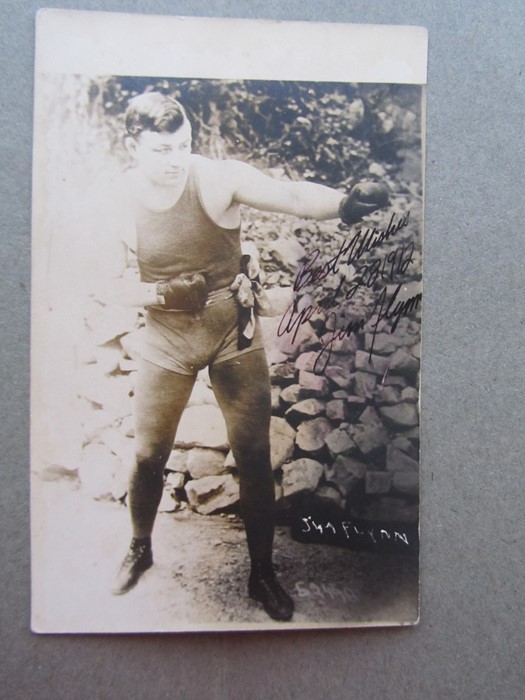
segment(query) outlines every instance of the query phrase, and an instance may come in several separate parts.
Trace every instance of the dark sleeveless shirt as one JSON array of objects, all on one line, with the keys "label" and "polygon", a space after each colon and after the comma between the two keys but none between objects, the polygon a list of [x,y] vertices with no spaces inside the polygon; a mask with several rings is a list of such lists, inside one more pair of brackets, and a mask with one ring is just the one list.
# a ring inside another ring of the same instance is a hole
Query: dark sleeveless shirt
[{"label": "dark sleeveless shirt", "polygon": [[194,164],[192,162],[185,189],[176,204],[165,212],[154,212],[137,203],[135,207],[137,238],[137,260],[142,282],[151,282],[170,279],[182,274],[201,273],[205,276],[210,292],[229,286],[239,271],[241,253],[240,242],[240,227],[229,229],[219,226],[207,214],[202,203]]}]

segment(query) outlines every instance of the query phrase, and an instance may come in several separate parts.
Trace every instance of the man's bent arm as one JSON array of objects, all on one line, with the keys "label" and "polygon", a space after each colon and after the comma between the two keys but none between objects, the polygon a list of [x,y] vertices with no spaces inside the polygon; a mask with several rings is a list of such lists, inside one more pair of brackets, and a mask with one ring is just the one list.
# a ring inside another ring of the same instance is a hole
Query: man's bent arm
[{"label": "man's bent arm", "polygon": [[133,307],[141,307],[159,304],[155,283],[142,283],[134,271],[128,268],[128,251],[125,243],[107,234],[106,239],[106,247],[97,267],[96,280],[91,294],[102,303]]},{"label": "man's bent arm", "polygon": [[131,279],[117,278],[109,281],[102,285],[96,296],[103,302],[115,304],[123,306],[140,307],[145,307],[154,305],[158,305],[161,301],[158,296],[155,283],[146,283]]}]

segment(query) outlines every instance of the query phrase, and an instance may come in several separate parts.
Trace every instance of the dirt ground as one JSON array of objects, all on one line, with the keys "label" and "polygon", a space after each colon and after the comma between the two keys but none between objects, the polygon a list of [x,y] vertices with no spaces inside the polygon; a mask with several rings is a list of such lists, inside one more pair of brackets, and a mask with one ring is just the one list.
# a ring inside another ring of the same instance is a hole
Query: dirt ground
[{"label": "dirt ground", "polygon": [[111,582],[129,542],[129,522],[127,508],[118,502],[95,501],[83,493],[75,477],[50,479],[33,474],[32,500],[33,557],[32,568],[33,599],[32,626],[36,632],[141,632],[242,629],[270,629],[393,624],[411,624],[417,619],[418,579],[417,558],[396,553],[358,552],[336,546],[298,543],[292,539],[286,527],[277,527],[274,559],[280,580],[295,599],[296,610],[292,623],[278,623],[269,619],[259,604],[249,599],[246,591],[249,566],[242,523],[234,516],[202,516],[188,510],[158,514],[154,535],[154,565],[134,589],[124,596],[113,596],[110,592]]}]

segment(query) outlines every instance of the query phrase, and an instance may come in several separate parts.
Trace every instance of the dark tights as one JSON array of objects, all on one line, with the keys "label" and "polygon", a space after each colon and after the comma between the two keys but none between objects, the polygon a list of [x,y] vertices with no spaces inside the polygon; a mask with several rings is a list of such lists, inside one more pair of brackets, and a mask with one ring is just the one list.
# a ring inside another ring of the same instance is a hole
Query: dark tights
[{"label": "dark tights", "polygon": [[[225,419],[230,443],[240,476],[240,507],[246,530],[249,552],[252,560],[270,562],[273,539],[274,484],[270,462],[269,429],[271,406],[269,375],[264,351],[256,350],[210,367],[210,378],[214,392]],[[136,392],[136,463],[130,479],[129,500],[134,538],[150,537],[163,488],[163,471],[173,445],[178,423],[189,398],[196,378],[169,371],[144,361],[139,371]]]}]

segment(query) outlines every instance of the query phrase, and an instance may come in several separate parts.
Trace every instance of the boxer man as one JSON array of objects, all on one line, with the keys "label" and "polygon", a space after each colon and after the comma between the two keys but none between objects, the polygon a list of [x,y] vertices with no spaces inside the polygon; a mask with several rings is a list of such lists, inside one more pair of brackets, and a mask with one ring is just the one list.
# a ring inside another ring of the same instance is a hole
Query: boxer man
[{"label": "boxer man", "polygon": [[123,271],[126,265],[126,253],[130,248],[136,253],[141,282],[116,282],[120,302],[147,307],[145,338],[136,389],[136,459],[129,486],[129,504],[133,534],[130,547],[118,574],[112,593],[126,594],[153,563],[151,535],[163,487],[164,468],[173,446],[178,423],[191,393],[198,371],[208,366],[212,387],[226,422],[229,441],[239,473],[241,514],[244,522],[251,565],[248,587],[249,596],[261,603],[272,620],[290,621],[294,610],[293,601],[277,581],[272,564],[274,484],[270,461],[269,429],[271,409],[269,372],[257,319],[245,337],[239,320],[242,309],[255,303],[250,291],[253,284],[241,270],[240,205],[316,219],[341,218],[348,225],[389,202],[384,186],[363,182],[346,194],[314,183],[278,181],[237,160],[216,161],[191,153],[191,127],[183,107],[172,98],[154,91],[132,98],[126,112],[127,148],[136,166],[124,176],[135,224],[135,236],[121,245]]}]

